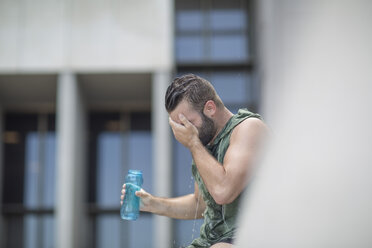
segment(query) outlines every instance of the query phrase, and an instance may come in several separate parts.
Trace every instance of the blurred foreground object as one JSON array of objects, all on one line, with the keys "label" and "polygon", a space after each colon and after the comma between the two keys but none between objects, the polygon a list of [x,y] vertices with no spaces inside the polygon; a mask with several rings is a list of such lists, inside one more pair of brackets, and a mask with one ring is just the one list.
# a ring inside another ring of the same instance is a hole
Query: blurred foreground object
[{"label": "blurred foreground object", "polygon": [[255,180],[246,196],[237,242],[238,247],[283,247],[287,248],[322,247],[372,247],[372,239],[370,235],[372,228],[372,199],[371,195],[372,183],[372,118],[371,114],[372,98],[372,1],[281,1],[265,0],[257,2],[258,7],[257,30],[260,48],[260,74],[263,85],[264,107],[263,112],[274,133],[274,139],[257,173]]}]

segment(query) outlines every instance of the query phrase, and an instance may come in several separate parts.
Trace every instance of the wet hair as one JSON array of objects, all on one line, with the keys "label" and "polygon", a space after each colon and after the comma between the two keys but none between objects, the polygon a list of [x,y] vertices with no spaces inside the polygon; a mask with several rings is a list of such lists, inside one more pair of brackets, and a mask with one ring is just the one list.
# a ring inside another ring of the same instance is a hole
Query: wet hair
[{"label": "wet hair", "polygon": [[213,100],[218,108],[222,108],[223,104],[220,98],[217,94],[214,88],[210,82],[205,79],[200,77],[193,74],[187,74],[180,77],[175,78],[172,83],[168,86],[165,97],[165,106],[168,113],[172,112],[182,100],[186,99],[197,112],[203,113],[204,106],[207,101]]}]

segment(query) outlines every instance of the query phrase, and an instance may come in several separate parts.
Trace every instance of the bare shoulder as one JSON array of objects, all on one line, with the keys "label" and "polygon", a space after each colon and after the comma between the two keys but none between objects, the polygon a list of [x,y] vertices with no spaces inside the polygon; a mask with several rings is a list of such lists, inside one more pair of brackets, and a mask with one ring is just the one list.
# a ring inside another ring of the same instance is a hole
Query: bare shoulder
[{"label": "bare shoulder", "polygon": [[264,138],[267,134],[267,128],[264,122],[261,120],[257,118],[247,118],[234,128],[234,129],[231,136],[230,144],[242,145],[243,143],[247,143],[247,144],[252,142],[255,143]]},{"label": "bare shoulder", "polygon": [[236,134],[237,135],[242,134],[246,134],[254,132],[265,132],[266,128],[267,130],[265,123],[261,120],[257,118],[247,118],[247,119],[243,121],[238,125],[237,125],[233,131],[232,135]]}]

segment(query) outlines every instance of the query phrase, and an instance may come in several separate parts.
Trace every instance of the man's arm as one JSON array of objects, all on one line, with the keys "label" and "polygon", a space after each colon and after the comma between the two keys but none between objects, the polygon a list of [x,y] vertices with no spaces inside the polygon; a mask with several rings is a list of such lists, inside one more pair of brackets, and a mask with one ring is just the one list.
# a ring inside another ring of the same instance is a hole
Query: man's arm
[{"label": "man's arm", "polygon": [[[197,186],[195,182],[194,188],[195,187],[194,193],[192,194],[174,198],[165,198],[153,196],[142,189],[136,192],[136,195],[141,198],[141,211],[151,212],[152,213],[169,217],[179,219],[197,219],[202,218],[202,214],[205,209],[205,204],[203,200],[201,195],[199,195],[199,191]],[[125,192],[125,185],[123,185],[121,200],[121,205],[123,200]]]},{"label": "man's arm", "polygon": [[230,144],[224,158],[223,165],[216,160],[206,149],[199,140],[198,136],[198,132],[195,126],[191,123],[181,114],[180,119],[183,125],[178,124],[170,119],[170,123],[177,139],[191,151],[193,158],[200,174],[209,192],[217,203],[221,205],[231,203],[243,190],[246,186],[248,182],[247,178],[252,168],[252,165],[257,156],[259,148],[263,135],[266,131],[266,127],[262,121],[256,118],[249,118],[236,126],[232,133],[230,140]]}]

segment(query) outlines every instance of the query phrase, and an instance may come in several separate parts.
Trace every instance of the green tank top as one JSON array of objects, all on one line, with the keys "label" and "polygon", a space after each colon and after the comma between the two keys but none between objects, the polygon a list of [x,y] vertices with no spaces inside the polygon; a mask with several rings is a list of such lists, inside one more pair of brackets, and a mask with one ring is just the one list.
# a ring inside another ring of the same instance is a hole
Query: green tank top
[{"label": "green tank top", "polygon": [[[192,241],[188,248],[205,247],[209,247],[214,244],[229,238],[233,239],[235,234],[237,217],[239,209],[239,205],[241,194],[230,204],[222,205],[217,204],[208,191],[198,171],[194,161],[192,161],[192,174],[198,185],[199,190],[206,204],[206,208],[203,215],[204,217],[204,222],[200,229],[200,237]],[[214,141],[214,142],[206,147],[213,156],[222,164],[224,159],[225,154],[229,146],[231,133],[236,126],[248,118],[257,118],[261,119],[260,115],[250,112],[246,109],[240,109],[237,114],[232,117],[226,124]]]}]

